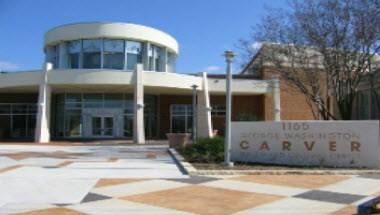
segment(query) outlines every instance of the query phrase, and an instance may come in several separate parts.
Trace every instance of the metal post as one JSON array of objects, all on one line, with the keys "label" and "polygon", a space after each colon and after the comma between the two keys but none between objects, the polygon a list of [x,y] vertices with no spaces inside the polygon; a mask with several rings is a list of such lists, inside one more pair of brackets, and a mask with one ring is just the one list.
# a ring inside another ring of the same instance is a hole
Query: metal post
[{"label": "metal post", "polygon": [[235,55],[232,51],[228,50],[229,51],[225,51],[224,56],[226,60],[227,66],[226,88],[226,115],[225,122],[226,126],[225,133],[225,164],[230,167],[233,167],[233,162],[231,162],[230,154],[231,148],[231,106],[232,100],[231,96],[232,72],[232,62]]},{"label": "metal post", "polygon": [[192,109],[193,114],[192,121],[193,119],[192,128],[192,138],[193,144],[195,144],[197,139],[197,87],[199,86],[195,85],[193,85],[191,86],[193,90],[192,93],[193,98],[192,99]]}]

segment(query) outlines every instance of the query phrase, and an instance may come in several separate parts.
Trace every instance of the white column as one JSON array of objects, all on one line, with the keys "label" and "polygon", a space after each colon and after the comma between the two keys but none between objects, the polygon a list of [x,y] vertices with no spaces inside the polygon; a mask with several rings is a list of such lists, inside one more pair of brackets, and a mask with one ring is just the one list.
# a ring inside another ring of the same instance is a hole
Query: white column
[{"label": "white column", "polygon": [[45,63],[43,70],[41,74],[41,78],[39,86],[38,107],[37,117],[36,121],[35,138],[35,142],[38,143],[45,143],[50,142],[50,131],[49,127],[50,117],[50,111],[51,93],[51,89],[47,82],[48,82],[48,75],[49,71],[54,67],[51,63]]},{"label": "white column", "polygon": [[273,76],[272,79],[272,90],[273,106],[272,104],[273,110],[273,120],[276,121],[280,121],[281,119],[281,110],[280,93],[280,81],[279,76]]},{"label": "white column", "polygon": [[134,75],[134,85],[135,83],[134,92],[134,136],[133,134],[134,143],[139,144],[145,144],[145,137],[144,116],[144,98],[143,71],[143,66],[142,64],[138,64]]},{"label": "white column", "polygon": [[211,117],[211,111],[209,94],[208,87],[207,73],[203,71],[202,76],[202,88],[197,93],[198,100],[197,109],[198,115],[197,119],[198,137],[207,137],[209,138],[213,136],[212,122]]}]

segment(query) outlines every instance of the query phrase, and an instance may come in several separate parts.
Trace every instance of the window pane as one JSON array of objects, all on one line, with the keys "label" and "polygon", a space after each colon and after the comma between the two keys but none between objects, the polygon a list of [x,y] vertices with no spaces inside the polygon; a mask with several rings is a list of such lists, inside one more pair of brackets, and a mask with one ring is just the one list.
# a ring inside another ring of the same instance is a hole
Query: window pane
[{"label": "window pane", "polygon": [[105,51],[104,56],[104,63],[103,68],[118,69],[124,69],[124,53],[106,53]]},{"label": "window pane", "polygon": [[103,98],[102,94],[85,94],[83,95],[84,101],[84,107],[87,108],[103,107]]},{"label": "window pane", "polygon": [[141,54],[141,44],[140,42],[128,41],[126,43],[126,49],[127,53],[137,54]]},{"label": "window pane", "polygon": [[27,134],[25,134],[29,137],[30,137],[34,136],[36,123],[36,115],[27,115]]},{"label": "window pane", "polygon": [[100,52],[101,48],[101,40],[97,40],[99,39],[95,40],[83,40],[83,52]]},{"label": "window pane", "polygon": [[142,58],[141,55],[131,54],[132,53],[127,53],[127,69],[130,70],[135,70],[137,64],[142,62]]},{"label": "window pane", "polygon": [[29,114],[36,114],[37,112],[37,105],[33,104],[29,104],[28,106],[29,112]]},{"label": "window pane", "polygon": [[124,106],[124,110],[125,114],[133,114],[134,110],[134,99],[132,94],[127,94],[125,95]]},{"label": "window pane", "polygon": [[122,108],[123,104],[123,95],[121,94],[105,94],[105,104],[104,104],[106,108]]},{"label": "window pane", "polygon": [[9,104],[3,104],[1,105],[0,106],[0,114],[10,114],[11,113],[11,109]]},{"label": "window pane", "polygon": [[80,136],[81,134],[82,121],[81,118],[81,111],[68,111],[65,116],[65,120],[66,136],[70,137],[73,136]]},{"label": "window pane", "polygon": [[12,137],[20,138],[21,137],[25,137],[27,132],[26,131],[26,115],[13,115],[12,118]]},{"label": "window pane", "polygon": [[101,40],[83,40],[83,68],[100,68],[101,58],[100,54],[101,50]]},{"label": "window pane", "polygon": [[186,117],[184,116],[173,116],[172,119],[172,132],[175,133],[184,133],[186,129]]},{"label": "window pane", "polygon": [[187,116],[187,120],[186,131],[187,133],[191,133],[192,131],[192,127],[193,123],[192,116]]},{"label": "window pane", "polygon": [[73,93],[70,93],[66,94],[66,102],[81,102],[82,98],[81,99],[81,94]]},{"label": "window pane", "polygon": [[13,105],[12,110],[13,114],[24,114],[28,112],[28,105],[24,104],[16,104],[18,105]]},{"label": "window pane", "polygon": [[126,44],[127,58],[127,69],[130,70],[135,70],[136,68],[136,64],[142,62],[141,52],[141,48],[142,46],[140,42],[129,41],[128,40]]},{"label": "window pane", "polygon": [[104,51],[107,52],[119,52],[124,53],[124,41],[122,40],[104,40]]},{"label": "window pane", "polygon": [[133,135],[133,116],[129,115],[125,115],[124,118],[124,136],[127,137],[132,137]]},{"label": "window pane", "polygon": [[90,53],[83,53],[83,68],[100,68],[101,59],[100,52],[94,52]]},{"label": "window pane", "polygon": [[80,40],[75,40],[77,41],[72,41],[68,42],[68,49],[69,53],[80,53],[81,49],[80,42]]},{"label": "window pane", "polygon": [[184,105],[172,105],[172,114],[175,115],[185,115],[186,111],[186,106]]},{"label": "window pane", "polygon": [[80,54],[78,53],[72,53],[74,54],[69,54],[69,68],[79,68],[79,58]]}]

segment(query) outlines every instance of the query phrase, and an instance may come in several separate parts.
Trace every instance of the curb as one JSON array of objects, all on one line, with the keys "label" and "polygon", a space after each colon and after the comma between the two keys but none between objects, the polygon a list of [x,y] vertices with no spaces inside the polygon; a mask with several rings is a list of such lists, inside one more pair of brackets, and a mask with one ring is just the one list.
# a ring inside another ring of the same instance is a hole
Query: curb
[{"label": "curb", "polygon": [[262,174],[269,175],[285,175],[289,174],[296,175],[365,175],[380,174],[380,169],[370,169],[358,170],[352,169],[354,170],[347,169],[335,170],[331,169],[325,170],[301,169],[294,169],[296,168],[288,169],[272,170],[268,169],[254,170],[198,170],[190,163],[185,160],[182,155],[181,155],[173,148],[168,148],[168,152],[174,159],[177,163],[181,169],[183,169],[186,174],[191,175],[264,175]]},{"label": "curb", "polygon": [[172,156],[179,166],[186,174],[191,175],[198,175],[197,173],[198,171],[188,162],[184,159],[182,155],[181,155],[173,148],[168,148],[168,151],[171,156]]}]

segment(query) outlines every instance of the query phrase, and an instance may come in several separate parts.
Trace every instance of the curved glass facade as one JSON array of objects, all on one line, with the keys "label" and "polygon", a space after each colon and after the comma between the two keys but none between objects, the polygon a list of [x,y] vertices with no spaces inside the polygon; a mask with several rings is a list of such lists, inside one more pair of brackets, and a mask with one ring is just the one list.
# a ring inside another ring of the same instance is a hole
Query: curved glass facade
[{"label": "curved glass facade", "polygon": [[113,69],[130,71],[134,71],[138,63],[142,63],[144,66],[144,70],[162,72],[175,72],[175,68],[176,54],[171,52],[166,48],[155,45],[148,42],[143,42],[120,39],[115,39],[102,38],[98,39],[86,39],[61,42],[58,44],[45,47],[46,61],[53,63],[53,68],[58,69]]}]

